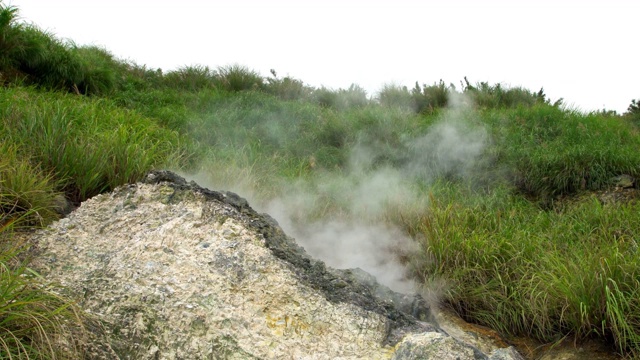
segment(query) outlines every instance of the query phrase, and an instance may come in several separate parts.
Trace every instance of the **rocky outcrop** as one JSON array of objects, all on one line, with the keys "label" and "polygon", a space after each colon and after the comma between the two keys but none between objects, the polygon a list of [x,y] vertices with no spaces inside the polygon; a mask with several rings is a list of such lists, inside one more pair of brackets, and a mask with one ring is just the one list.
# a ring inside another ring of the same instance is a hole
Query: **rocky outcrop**
[{"label": "rocky outcrop", "polygon": [[359,269],[339,270],[328,268],[320,261],[311,258],[266,215],[256,213],[245,200],[232,193],[212,191],[187,182],[171,172],[157,171],[149,174],[144,182],[126,186],[88,200],[68,216],[35,235],[32,239],[36,253],[35,268],[50,280],[60,283],[79,304],[102,324],[103,332],[95,331],[96,340],[88,350],[87,358],[106,359],[402,359],[440,358],[441,353],[456,359],[516,359],[520,356],[511,349],[485,354],[475,347],[452,338],[436,324],[427,304],[420,296],[400,294],[378,284],[370,275]]}]

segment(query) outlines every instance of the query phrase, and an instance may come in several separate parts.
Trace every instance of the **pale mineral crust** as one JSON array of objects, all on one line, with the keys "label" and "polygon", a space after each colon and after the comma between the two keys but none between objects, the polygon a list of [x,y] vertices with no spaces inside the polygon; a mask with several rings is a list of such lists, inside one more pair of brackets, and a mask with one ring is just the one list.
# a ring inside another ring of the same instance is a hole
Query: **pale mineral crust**
[{"label": "pale mineral crust", "polygon": [[[102,326],[90,326],[94,342],[87,347],[87,359],[390,359],[404,335],[431,333],[439,339],[448,337],[432,320],[428,306],[420,296],[398,294],[379,284],[369,275],[360,270],[334,270],[311,258],[266,215],[256,213],[245,200],[232,193],[217,192],[202,188],[168,171],[150,172],[144,182],[121,187],[110,193],[97,196],[83,203],[66,217],[32,237],[35,259],[33,265],[48,281],[59,283],[67,296],[74,298]],[[470,346],[462,346],[463,351],[468,353]]]},{"label": "pale mineral crust", "polygon": [[[233,194],[216,193],[188,184],[169,173],[150,173],[148,182],[122,187],[111,193],[97,196],[85,202],[75,211],[35,237],[39,255],[34,265],[45,276],[67,288],[83,308],[103,321],[113,351],[101,356],[137,359],[191,359],[216,357],[233,358],[291,358],[306,359],[389,358],[390,346],[384,345],[392,333],[403,327],[416,329],[429,327],[397,311],[384,312],[392,304],[374,301],[364,287],[356,294],[349,294],[351,286],[344,280],[328,272],[322,264],[303,256],[295,260],[310,270],[305,271],[280,258],[266,244],[268,239],[290,245],[292,250],[280,245],[279,251],[284,258],[299,250],[268,218],[257,214]],[[323,277],[339,289],[331,296],[327,296],[326,289],[313,287],[314,279],[304,279],[311,276]]]}]

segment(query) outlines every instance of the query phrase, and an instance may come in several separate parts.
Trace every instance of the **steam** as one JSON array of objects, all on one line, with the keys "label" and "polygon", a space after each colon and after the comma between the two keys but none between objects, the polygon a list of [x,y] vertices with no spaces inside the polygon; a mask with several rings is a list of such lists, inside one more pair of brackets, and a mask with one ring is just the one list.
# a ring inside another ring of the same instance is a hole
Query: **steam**
[{"label": "steam", "polygon": [[[349,172],[339,177],[325,174],[313,184],[301,183],[291,189],[287,196],[268,202],[263,210],[276,219],[287,234],[293,236],[308,253],[335,268],[361,268],[376,277],[379,282],[399,292],[411,292],[415,286],[406,277],[404,266],[400,264],[392,254],[407,251],[413,244],[409,237],[398,228],[389,225],[382,219],[386,209],[392,206],[400,206],[413,200],[409,185],[397,169],[385,168],[370,172]],[[316,205],[325,203],[327,196],[340,204],[339,209],[330,209],[320,213],[318,218],[310,220],[308,215],[319,211]]]},{"label": "steam", "polygon": [[[412,250],[416,244],[399,228],[391,225],[383,218],[390,210],[411,207],[423,209],[429,206],[427,202],[428,197],[416,187],[416,180],[428,185],[438,176],[454,176],[458,178],[471,178],[477,169],[478,159],[488,143],[489,137],[484,128],[473,124],[473,114],[468,101],[459,94],[452,94],[452,105],[434,125],[423,135],[405,141],[397,151],[401,154],[394,165],[375,166],[384,151],[374,145],[363,140],[351,149],[347,170],[338,175],[326,173],[319,176],[311,183],[298,183],[290,188],[287,196],[271,201],[262,209],[278,220],[285,231],[292,236],[313,256],[336,268],[360,268],[374,275],[378,281],[396,291],[408,293],[416,290],[414,284],[407,277],[405,266],[400,263],[395,255]],[[337,200],[342,206],[331,213],[321,213],[319,217],[311,220],[299,214],[312,214],[315,206],[328,197]]]},{"label": "steam", "polygon": [[435,176],[452,176],[458,178],[470,178],[478,168],[478,161],[488,143],[489,139],[487,132],[483,127],[473,126],[467,121],[461,117],[462,113],[455,111],[445,115],[442,121],[434,125],[428,133],[409,142],[411,158],[410,162],[406,168],[406,171],[426,181],[433,181]]},{"label": "steam", "polygon": [[[407,276],[405,266],[399,262],[397,254],[415,251],[415,243],[399,228],[388,221],[389,214],[403,209],[414,209],[423,213],[429,205],[425,190],[437,177],[473,178],[478,170],[478,161],[489,141],[489,136],[483,127],[478,125],[468,99],[453,90],[450,94],[450,106],[425,133],[403,141],[391,148],[364,137],[351,148],[347,166],[340,171],[327,171],[317,170],[312,180],[300,181],[286,185],[286,194],[275,199],[263,203],[251,198],[252,190],[238,185],[229,189],[249,198],[255,208],[274,217],[286,233],[294,238],[308,253],[335,268],[361,268],[376,277],[378,281],[396,291],[407,293],[416,291],[416,287]],[[269,128],[277,132],[277,125]]]}]

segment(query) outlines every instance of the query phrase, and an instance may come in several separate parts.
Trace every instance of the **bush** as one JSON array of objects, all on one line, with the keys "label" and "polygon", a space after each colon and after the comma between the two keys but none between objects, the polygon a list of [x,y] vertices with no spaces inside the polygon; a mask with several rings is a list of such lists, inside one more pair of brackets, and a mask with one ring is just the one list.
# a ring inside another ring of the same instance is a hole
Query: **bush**
[{"label": "bush", "polygon": [[43,31],[35,27],[31,26],[24,29],[26,38],[28,43],[27,50],[22,57],[18,59],[20,71],[28,75],[31,82],[40,86],[51,89],[60,89],[78,92],[77,84],[81,82],[83,78],[83,65],[80,59],[75,53],[71,51],[73,44],[63,42],[55,38],[50,34]]},{"label": "bush", "polygon": [[123,66],[114,56],[104,49],[96,46],[86,46],[80,47],[74,46],[71,50],[72,54],[77,57],[81,64],[81,73],[76,84],[74,89],[82,94],[95,95],[100,95],[102,96],[112,94],[117,88],[118,80],[121,75]]},{"label": "bush", "polygon": [[332,90],[327,88],[323,86],[323,87],[313,90],[311,95],[311,99],[317,104],[322,107],[327,108],[339,109],[343,107],[340,97],[337,91]]},{"label": "bush", "polygon": [[198,91],[204,89],[209,89],[215,87],[216,77],[216,73],[207,66],[194,65],[192,66],[188,66],[182,67],[174,71],[168,72],[164,77],[164,81],[165,85],[171,88],[192,91]]},{"label": "bush", "polygon": [[636,126],[640,126],[640,99],[636,100],[635,98],[628,107],[627,110],[624,114],[624,116],[634,123]]},{"label": "bush", "polygon": [[391,107],[407,109],[411,109],[413,101],[411,95],[406,87],[402,87],[398,85],[390,84],[385,84],[379,92],[377,98],[380,104],[386,107]]},{"label": "bush", "polygon": [[411,93],[412,101],[414,110],[418,113],[432,113],[437,109],[446,107],[449,100],[449,89],[441,79],[440,82],[429,86],[424,83],[421,89],[417,81]]},{"label": "bush", "polygon": [[10,6],[5,6],[0,3],[0,68],[3,83],[24,80],[28,83],[52,89],[71,91],[80,94],[108,94],[116,88],[118,73],[123,67],[108,51],[94,46],[79,47],[70,42],[65,42],[57,39],[51,34],[41,30],[34,26],[16,23],[18,10]]},{"label": "bush", "polygon": [[344,110],[352,108],[357,108],[366,106],[368,102],[366,91],[361,87],[353,83],[348,89],[342,89],[334,90],[323,87],[312,90],[311,97],[312,101],[324,108],[330,108],[336,110]]},{"label": "bush", "polygon": [[218,74],[216,82],[217,86],[227,91],[233,92],[253,90],[262,90],[264,87],[264,79],[255,71],[251,70],[247,67],[236,64],[218,68]]},{"label": "bush", "polygon": [[288,76],[283,78],[278,78],[274,69],[271,70],[272,77],[267,78],[267,82],[265,86],[265,91],[283,100],[293,100],[304,99],[308,97],[312,91],[312,88],[306,87],[302,81]]},{"label": "bush", "polygon": [[[466,85],[463,91],[466,94],[470,95],[477,107],[488,109],[495,109],[514,108],[520,106],[530,107],[539,104],[545,104],[550,105],[549,99],[547,99],[542,88],[536,93],[530,91],[521,87],[504,88],[501,84],[490,85],[486,82],[481,82],[475,86],[472,86],[465,77],[465,81]],[[561,98],[552,105],[558,107],[563,103]]]},{"label": "bush", "polygon": [[0,55],[0,73],[6,81],[6,77],[5,72],[13,70],[19,65],[18,59],[22,58],[26,50],[24,47],[23,29],[16,21],[18,14],[18,10],[16,7],[6,6],[0,3]]},{"label": "bush", "polygon": [[144,91],[156,89],[163,87],[165,84],[163,74],[161,69],[154,69],[148,68],[144,65],[139,65],[133,62],[122,62],[118,87],[122,92],[135,91]]},{"label": "bush", "polygon": [[430,115],[435,114],[438,110],[448,106],[450,98],[452,92],[456,92],[455,88],[451,85],[447,86],[441,79],[439,82],[431,85],[422,84],[422,86],[416,81],[414,88],[409,91],[407,87],[390,84],[385,84],[378,94],[377,99],[380,104],[386,107],[393,107],[405,109],[409,109],[417,114]]}]

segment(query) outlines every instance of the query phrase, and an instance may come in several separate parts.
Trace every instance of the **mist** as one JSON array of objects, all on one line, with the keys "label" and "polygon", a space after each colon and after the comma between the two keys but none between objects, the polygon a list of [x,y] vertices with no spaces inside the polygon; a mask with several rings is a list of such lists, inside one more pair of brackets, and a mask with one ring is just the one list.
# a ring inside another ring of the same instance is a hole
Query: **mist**
[{"label": "mist", "polygon": [[[419,291],[418,287],[408,276],[406,266],[400,262],[399,255],[417,251],[417,246],[395,220],[399,213],[425,213],[430,206],[426,191],[438,178],[447,177],[471,181],[481,169],[477,165],[490,140],[488,133],[477,121],[469,99],[453,90],[450,94],[449,105],[423,133],[403,138],[401,142],[391,146],[365,136],[359,136],[357,141],[349,147],[346,165],[339,170],[315,169],[312,177],[282,183],[277,197],[267,199],[254,196],[261,191],[252,187],[251,181],[236,178],[229,181],[215,182],[205,173],[190,177],[204,186],[233,191],[246,198],[257,211],[267,213],[277,221],[286,233],[294,238],[310,255],[323,261],[329,266],[340,269],[359,268],[375,276],[379,282],[398,292],[408,293]],[[270,126],[269,136],[274,137],[279,125]]]}]

